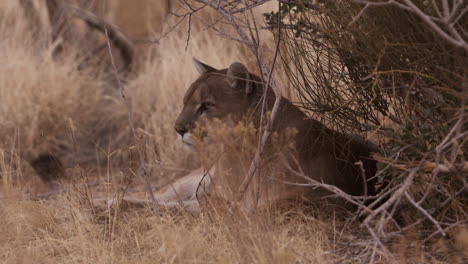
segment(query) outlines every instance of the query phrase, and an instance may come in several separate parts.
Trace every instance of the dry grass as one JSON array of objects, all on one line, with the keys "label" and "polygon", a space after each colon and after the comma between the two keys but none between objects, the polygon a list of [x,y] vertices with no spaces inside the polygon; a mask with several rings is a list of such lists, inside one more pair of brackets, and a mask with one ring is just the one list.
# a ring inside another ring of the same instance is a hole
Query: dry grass
[{"label": "dry grass", "polygon": [[302,217],[300,221],[294,220],[276,219],[274,224],[277,228],[273,229],[267,223],[247,224],[247,219],[237,218],[239,222],[230,222],[225,219],[210,219],[203,217],[156,215],[146,212],[106,215],[108,220],[100,221],[93,212],[78,204],[71,196],[59,197],[53,204],[11,199],[2,206],[0,231],[2,235],[0,242],[3,250],[1,255],[2,263],[27,263],[31,262],[58,263],[185,263],[196,262],[219,263],[286,263],[298,261],[308,263],[307,259],[320,261],[326,259],[320,245],[324,244],[323,232],[318,228],[321,224],[312,218]]},{"label": "dry grass", "polygon": [[[91,197],[112,196],[124,186],[123,178],[128,178],[133,149],[124,106],[118,96],[118,92],[96,68],[77,71],[75,62],[79,50],[70,52],[59,60],[52,59],[50,48],[45,48],[48,40],[31,36],[33,32],[14,1],[1,1],[0,6],[0,35],[4,36],[0,42],[0,121],[0,180],[0,263],[248,263],[300,263],[361,262],[363,247],[353,243],[364,238],[357,223],[348,223],[334,214],[314,216],[293,212],[248,217],[241,214],[220,210],[197,217],[153,212],[149,210],[103,212],[95,209],[89,202]],[[176,142],[172,124],[180,108],[183,92],[197,76],[190,62],[192,55],[222,69],[237,59],[249,65],[256,65],[240,46],[195,25],[187,52],[185,29],[179,29],[152,47],[154,57],[143,60],[141,69],[133,79],[128,80],[126,88],[132,107],[138,134],[142,139],[147,166],[151,167],[154,186],[161,186],[199,164],[196,158],[184,152]],[[26,161],[45,151],[55,153],[63,158],[75,182],[98,182],[92,186],[76,184],[53,200],[37,201],[30,199],[30,195],[45,190]],[[164,16],[146,16],[150,21],[140,21],[124,29],[137,38],[146,32],[163,32],[165,26],[153,20]],[[117,11],[126,9],[125,4],[119,5],[115,1],[110,10],[112,20],[130,19],[121,17]],[[410,254],[413,262],[435,261],[422,252]],[[142,186],[136,178],[127,191],[142,194]],[[141,31],[141,23],[151,24],[151,31]],[[467,239],[458,235],[457,240],[463,249]],[[161,15],[161,6],[153,6],[149,10]],[[141,48],[139,55],[145,59],[148,49]]]}]

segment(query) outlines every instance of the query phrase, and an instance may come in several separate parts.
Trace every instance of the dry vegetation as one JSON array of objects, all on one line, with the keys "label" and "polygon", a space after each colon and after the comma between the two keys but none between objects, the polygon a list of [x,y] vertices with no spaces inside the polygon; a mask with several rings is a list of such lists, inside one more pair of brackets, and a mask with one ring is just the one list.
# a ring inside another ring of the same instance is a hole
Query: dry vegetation
[{"label": "dry vegetation", "polygon": [[[54,49],[58,42],[50,43],[50,29],[46,25],[45,8],[36,2],[42,23],[32,25],[15,0],[0,1],[0,116],[0,263],[305,263],[359,263],[368,260],[371,253],[366,242],[370,237],[358,221],[351,221],[352,216],[329,212],[308,214],[296,211],[249,216],[220,209],[196,217],[183,213],[176,215],[147,209],[98,211],[90,202],[92,198],[107,197],[129,193],[138,196],[146,196],[136,149],[141,149],[155,189],[188,172],[200,163],[193,154],[186,153],[176,141],[173,125],[179,110],[184,92],[197,75],[191,64],[192,56],[222,69],[234,61],[242,61],[253,70],[258,64],[242,44],[224,38],[196,21],[192,24],[188,44],[186,23],[174,29],[177,18],[165,20],[165,5],[149,1],[112,1],[107,10],[102,7],[102,1],[94,1],[91,9],[122,28],[135,44],[138,58],[124,82],[125,91],[130,103],[139,143],[134,144],[127,117],[127,110],[120,96],[120,92],[108,63],[91,63],[85,68],[79,63],[86,55],[82,45],[70,45],[57,56]],[[438,237],[429,245],[422,246],[421,226],[403,235],[392,239],[387,245],[402,263],[462,263],[468,256],[468,229],[462,227],[450,230],[449,237]],[[36,199],[37,195],[46,191],[28,162],[42,152],[54,153],[63,159],[71,186],[55,198],[46,200]],[[269,31],[262,32],[262,55],[267,62],[271,61],[275,41]],[[287,78],[276,73],[277,84],[291,94]],[[258,16],[276,7],[274,3],[254,10]],[[81,41],[92,38],[77,21]],[[382,254],[375,259],[379,264],[388,262]],[[99,60],[109,60],[105,48]],[[202,10],[204,16],[212,11]],[[458,216],[463,220],[467,212]],[[167,31],[172,32],[159,39]]]},{"label": "dry vegetation", "polygon": [[[166,263],[209,262],[224,263],[253,262],[266,263],[275,262],[280,263],[311,259],[326,259],[324,246],[328,243],[320,222],[308,216],[301,216],[294,220],[289,220],[284,216],[274,220],[279,229],[271,229],[271,220],[254,226],[247,218],[240,218],[238,222],[213,217],[198,217],[153,213],[148,210],[127,213],[113,212],[95,212],[89,202],[89,197],[111,196],[124,184],[121,180],[131,175],[126,168],[131,167],[129,160],[133,157],[130,132],[124,105],[114,84],[109,84],[109,76],[98,67],[78,71],[76,60],[79,49],[61,56],[59,60],[53,58],[51,48],[45,48],[47,41],[46,28],[35,29],[45,34],[36,39],[30,24],[15,1],[3,1],[0,8],[1,16],[0,29],[3,39],[0,44],[2,62],[1,71],[1,158],[0,249],[0,263]],[[188,50],[184,51],[186,43],[185,29],[175,31],[157,44],[137,43],[139,55],[156,54],[143,60],[138,73],[126,83],[126,91],[131,103],[138,134],[144,140],[148,165],[153,167],[154,187],[166,184],[170,179],[182,175],[197,163],[177,144],[173,124],[180,107],[183,94],[196,75],[190,60],[193,55],[220,68],[240,58],[236,45],[198,26],[192,29],[192,36]],[[63,158],[69,176],[77,184],[55,200],[33,201],[29,197],[46,190],[27,162],[43,151],[57,153]],[[109,11],[117,24],[125,24],[122,20],[134,18],[119,17],[118,9],[126,9],[121,6]],[[134,28],[126,28],[131,36],[133,31],[138,32],[150,22],[136,20]],[[141,192],[142,186],[138,177],[130,188],[133,193]],[[162,16],[147,31],[161,32]],[[161,34],[147,34],[146,40],[155,40]],[[80,182],[97,183],[97,186],[84,187]],[[162,14],[161,7],[155,6],[154,13]],[[298,225],[288,225],[292,221]]]}]

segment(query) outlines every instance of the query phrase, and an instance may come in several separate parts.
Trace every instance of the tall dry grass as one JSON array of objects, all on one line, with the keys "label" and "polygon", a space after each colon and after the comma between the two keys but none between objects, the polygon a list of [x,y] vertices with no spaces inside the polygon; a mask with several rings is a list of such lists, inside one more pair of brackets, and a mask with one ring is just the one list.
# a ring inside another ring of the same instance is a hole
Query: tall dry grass
[{"label": "tall dry grass", "polygon": [[[284,216],[275,220],[263,220],[256,224],[244,217],[228,222],[233,217],[205,216],[197,218],[187,215],[156,214],[146,210],[134,212],[98,212],[88,203],[91,197],[110,195],[119,188],[119,177],[128,171],[122,169],[128,164],[125,159],[131,156],[132,143],[124,106],[118,95],[118,91],[99,68],[77,70],[77,59],[81,50],[71,50],[57,59],[52,56],[52,47],[48,45],[47,28],[39,25],[33,30],[28,20],[23,17],[18,5],[10,1],[0,3],[0,34],[7,37],[0,41],[0,57],[3,63],[0,67],[0,119],[2,123],[0,130],[0,170],[2,182],[0,192],[0,263],[175,263],[200,262],[232,263],[247,262],[265,263],[305,262],[309,259],[324,260],[322,247],[327,241],[319,227],[321,223],[310,217],[303,216],[291,221]],[[204,30],[199,24],[193,28],[190,44],[185,52],[185,30],[181,29],[169,35],[156,46],[157,57],[144,61],[141,69],[132,80],[127,80],[125,88],[131,105],[138,135],[142,139],[147,154],[146,165],[155,169],[152,178],[156,185],[161,185],[166,181],[181,174],[188,168],[196,166],[195,157],[187,155],[175,141],[173,123],[180,108],[183,92],[197,76],[191,64],[192,55],[221,69],[242,57],[241,47]],[[40,184],[27,162],[42,152],[50,152],[60,156],[68,167],[78,166],[67,170],[76,181],[96,180],[101,184],[94,188],[83,185],[76,185],[52,200],[36,201],[30,199]],[[134,187],[138,193],[139,186],[136,182]],[[34,32],[40,32],[38,39]]]},{"label": "tall dry grass", "polygon": [[[127,171],[134,147],[142,147],[145,151],[145,165],[151,168],[153,186],[161,186],[199,164],[196,157],[183,151],[176,141],[173,123],[181,107],[181,99],[187,87],[197,76],[191,64],[192,55],[218,68],[226,67],[235,60],[254,67],[255,63],[241,45],[227,40],[196,24],[192,26],[190,43],[185,51],[187,28],[181,27],[151,46],[154,56],[147,56],[149,50],[143,47],[138,51],[143,59],[140,69],[132,79],[126,80],[125,89],[132,107],[133,117],[142,146],[133,146],[127,119],[127,113],[114,83],[98,68],[77,70],[77,56],[81,55],[79,49],[69,51],[58,59],[53,58],[46,27],[31,28],[15,1],[1,1],[0,7],[0,60],[0,180],[0,263],[7,263],[229,263],[303,263],[360,262],[362,247],[350,244],[362,235],[359,227],[350,225],[334,216],[307,215],[297,212],[290,212],[273,215],[248,217],[238,213],[221,210],[197,217],[185,214],[173,215],[144,209],[133,211],[99,211],[89,203],[93,197],[114,195],[126,187],[122,178],[133,176]],[[97,185],[74,184],[54,199],[35,201],[30,195],[40,191],[40,183],[27,162],[41,152],[50,152],[60,156],[64,161],[71,177],[80,182],[97,182]],[[160,20],[144,15],[145,19],[125,28],[129,35],[139,39],[142,22],[157,32],[168,30],[175,21],[161,22],[164,16],[156,15]],[[111,2],[108,16],[117,23],[130,1]],[[141,194],[142,186],[137,177],[127,191]],[[419,263],[432,260],[423,253],[412,255]],[[144,12],[161,14],[162,5],[153,5]],[[266,43],[272,37],[265,34]],[[39,37],[32,32],[40,32]]]}]

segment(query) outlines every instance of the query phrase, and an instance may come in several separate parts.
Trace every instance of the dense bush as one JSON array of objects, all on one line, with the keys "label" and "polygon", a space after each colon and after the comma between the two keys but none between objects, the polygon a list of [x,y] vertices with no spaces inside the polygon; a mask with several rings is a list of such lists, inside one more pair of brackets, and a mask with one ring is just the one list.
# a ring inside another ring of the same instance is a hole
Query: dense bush
[{"label": "dense bush", "polygon": [[[377,158],[382,162],[380,175],[390,179],[390,184],[379,194],[387,200],[380,208],[377,204],[371,206],[373,210],[365,223],[379,218],[389,230],[397,225],[420,223],[429,223],[434,232],[430,236],[442,233],[467,219],[466,164],[468,153],[466,146],[468,125],[466,111],[468,95],[468,50],[453,44],[414,12],[416,7],[427,16],[437,17],[442,6],[424,1],[411,1],[417,6],[412,9],[406,7],[401,4],[365,5],[348,1],[282,1],[281,11],[264,14],[268,24],[282,41],[282,58],[289,77],[304,109],[308,110],[330,125],[345,131],[364,132],[379,136],[382,149]],[[468,26],[468,13],[463,5],[457,12],[453,2],[450,8],[459,20],[452,20],[454,29],[465,37]],[[392,216],[401,214],[406,216],[407,223],[390,224]],[[441,21],[435,25],[444,32],[454,33]],[[376,227],[376,232],[386,237],[385,228]],[[278,26],[282,29],[278,35]],[[426,221],[419,221],[422,216]]]}]

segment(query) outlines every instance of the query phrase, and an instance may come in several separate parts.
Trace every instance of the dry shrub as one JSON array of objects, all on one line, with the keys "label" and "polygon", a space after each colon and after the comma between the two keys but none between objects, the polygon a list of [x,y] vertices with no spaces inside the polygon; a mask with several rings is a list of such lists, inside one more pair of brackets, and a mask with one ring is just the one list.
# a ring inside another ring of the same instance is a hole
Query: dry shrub
[{"label": "dry shrub", "polygon": [[[296,183],[302,182],[300,178],[290,175],[287,166],[297,169],[298,161],[294,158],[296,154],[294,144],[297,133],[295,129],[289,128],[272,133],[267,147],[258,168],[259,173],[253,181],[253,187],[247,189],[241,200],[239,191],[244,178],[248,171],[258,146],[258,129],[248,120],[237,122],[226,118],[222,121],[217,119],[206,122],[202,127],[197,127],[193,130],[191,139],[201,157],[201,162],[204,168],[214,168],[216,176],[212,179],[210,184],[207,204],[208,208],[217,207],[227,207],[244,212],[254,212],[256,207],[261,211],[275,211],[287,203],[290,208],[297,208],[301,206],[301,198],[291,196],[295,191],[300,192],[302,188],[284,184],[285,182]],[[297,204],[293,207],[288,201],[278,204],[270,202],[282,197],[284,201],[285,195],[292,200],[296,199]]]},{"label": "dry shrub", "polygon": [[[400,125],[423,127],[418,122],[424,120],[433,124],[437,131],[442,128],[434,124],[445,121],[447,117],[453,116],[460,105],[462,98],[463,74],[466,69],[466,54],[461,50],[454,49],[412,14],[390,5],[380,8],[376,8],[354,20],[361,9],[361,5],[342,2],[324,1],[323,5],[316,5],[317,10],[308,9],[299,5],[283,5],[286,62],[290,67],[289,76],[301,98],[305,108],[322,115],[325,120],[337,126],[359,131],[364,128],[359,125],[364,122],[378,126],[382,125],[383,119],[388,119]],[[276,22],[276,15],[269,14],[270,25],[274,26]],[[463,18],[461,24],[467,23]]]},{"label": "dry shrub", "polygon": [[3,61],[0,72],[2,76],[1,91],[1,118],[3,122],[0,134],[1,149],[15,152],[27,160],[32,158],[40,152],[52,152],[56,155],[61,155],[64,161],[69,165],[90,163],[95,159],[96,145],[106,148],[110,145],[117,134],[122,133],[115,128],[120,127],[126,130],[122,122],[126,122],[124,109],[118,100],[104,94],[105,88],[108,84],[99,77],[99,68],[87,71],[77,71],[76,52],[65,55],[60,61],[52,59],[52,47],[46,48],[35,44],[43,42],[47,43],[47,36],[46,31],[39,28],[40,35],[33,38],[27,19],[19,15],[20,10],[17,5],[11,11],[1,8],[2,18],[0,28],[2,35],[9,36],[1,41],[1,57]]},{"label": "dry shrub", "polygon": [[[419,238],[425,241],[465,222],[467,218],[466,173],[467,148],[466,143],[468,126],[466,113],[468,56],[466,50],[455,47],[413,13],[390,3],[373,6],[362,12],[364,5],[347,1],[299,1],[295,3],[283,1],[281,16],[283,62],[304,109],[308,110],[326,123],[343,131],[366,132],[371,135],[379,135],[382,149],[377,158],[382,162],[379,176],[390,181],[388,188],[394,187],[401,192],[386,192],[387,198],[392,197],[385,210],[375,230],[382,239],[390,238],[384,230],[395,230],[405,226],[422,230]],[[434,6],[443,4],[427,1],[411,1],[426,14],[437,16]],[[462,30],[468,28],[468,14],[465,6],[461,9],[457,27]],[[270,13],[265,16],[273,29],[278,27],[278,13]],[[452,168],[443,173],[439,164]],[[377,219],[373,213],[365,222]],[[396,216],[396,222],[391,223],[392,216]],[[373,209],[377,210],[379,204],[374,204]]]}]

